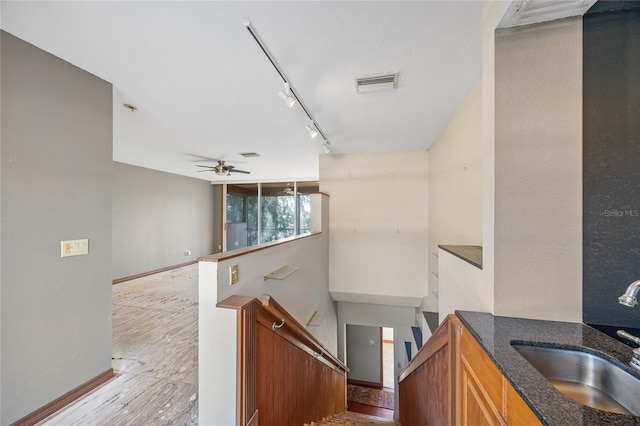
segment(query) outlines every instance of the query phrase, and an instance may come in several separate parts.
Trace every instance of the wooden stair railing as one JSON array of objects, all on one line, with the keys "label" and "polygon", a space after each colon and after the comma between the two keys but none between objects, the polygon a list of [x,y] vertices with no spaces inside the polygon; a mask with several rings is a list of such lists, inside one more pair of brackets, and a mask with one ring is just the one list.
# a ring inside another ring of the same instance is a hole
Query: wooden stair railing
[{"label": "wooden stair railing", "polygon": [[403,426],[436,425],[453,425],[457,416],[455,400],[456,396],[455,377],[457,354],[459,346],[454,329],[461,324],[455,315],[449,315],[435,331],[412,360],[403,370],[399,376],[398,395],[399,420]]},{"label": "wooden stair railing", "polygon": [[324,418],[346,410],[346,383],[347,367],[325,349],[322,344],[269,295],[263,295],[261,301],[254,297],[233,296],[217,304],[217,307],[237,310],[238,317],[237,350],[236,425],[241,426],[278,426],[293,425],[297,426]]}]

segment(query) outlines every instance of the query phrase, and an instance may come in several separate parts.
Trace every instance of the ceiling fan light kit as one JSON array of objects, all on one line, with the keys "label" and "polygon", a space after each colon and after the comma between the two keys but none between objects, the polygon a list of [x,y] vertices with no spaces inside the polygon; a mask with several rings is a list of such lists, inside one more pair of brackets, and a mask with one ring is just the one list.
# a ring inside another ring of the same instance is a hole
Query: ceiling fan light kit
[{"label": "ceiling fan light kit", "polygon": [[215,172],[219,176],[227,176],[233,173],[251,174],[249,173],[251,172],[237,169],[232,165],[227,165],[225,161],[219,160],[214,160],[218,162],[217,166],[195,165],[198,167],[204,168],[207,170],[198,170],[198,172]]},{"label": "ceiling fan light kit", "polygon": [[323,131],[314,119],[300,98],[299,94],[295,91],[290,81],[286,76],[268,49],[251,24],[249,20],[245,19],[244,25],[267,58],[284,82],[285,91],[279,91],[278,94],[283,100],[290,110],[297,102],[305,113],[311,122],[306,128],[311,138],[313,139],[320,135],[324,141],[322,145],[324,153],[327,155],[331,152],[330,143]]}]

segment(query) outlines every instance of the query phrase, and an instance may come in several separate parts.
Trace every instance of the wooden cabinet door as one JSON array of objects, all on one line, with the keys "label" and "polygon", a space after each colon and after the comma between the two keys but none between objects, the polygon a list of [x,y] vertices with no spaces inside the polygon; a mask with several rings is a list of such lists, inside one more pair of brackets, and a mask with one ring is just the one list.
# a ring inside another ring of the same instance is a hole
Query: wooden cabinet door
[{"label": "wooden cabinet door", "polygon": [[456,330],[456,341],[459,341],[459,351],[455,364],[460,376],[456,385],[456,398],[458,402],[457,413],[459,420],[455,424],[464,426],[487,425],[532,426],[541,424],[535,415],[490,359],[470,333],[463,325]]},{"label": "wooden cabinet door", "polygon": [[541,425],[541,423],[536,416],[512,386],[505,380],[506,392],[506,410],[507,414],[506,418],[509,426],[534,426]]},{"label": "wooden cabinet door", "polygon": [[478,382],[476,376],[466,363],[463,362],[461,366],[461,378],[460,382],[461,390],[459,394],[460,398],[460,424],[463,426],[486,426],[506,425],[496,408],[490,403],[488,398],[482,387]]}]

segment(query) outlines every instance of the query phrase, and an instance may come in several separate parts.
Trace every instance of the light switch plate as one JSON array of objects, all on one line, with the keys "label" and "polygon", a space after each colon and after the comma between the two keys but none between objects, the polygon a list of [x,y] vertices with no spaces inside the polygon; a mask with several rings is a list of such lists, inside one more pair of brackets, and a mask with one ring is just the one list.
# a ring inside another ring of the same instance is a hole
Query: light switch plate
[{"label": "light switch plate", "polygon": [[71,240],[61,241],[61,257],[65,257],[83,255],[87,255],[89,251],[89,239],[80,239],[78,240]]},{"label": "light switch plate", "polygon": [[230,285],[233,285],[237,283],[239,278],[239,269],[238,265],[234,265],[230,267]]}]

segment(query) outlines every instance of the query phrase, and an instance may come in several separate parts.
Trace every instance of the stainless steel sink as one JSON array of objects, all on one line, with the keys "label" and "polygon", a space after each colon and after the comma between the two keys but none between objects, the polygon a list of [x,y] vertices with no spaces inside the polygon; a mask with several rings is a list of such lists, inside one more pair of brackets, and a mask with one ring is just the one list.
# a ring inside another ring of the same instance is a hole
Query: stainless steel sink
[{"label": "stainless steel sink", "polygon": [[584,405],[604,411],[640,416],[640,380],[628,372],[604,358],[589,353],[573,350],[513,344],[513,347],[559,391],[566,396]]}]

